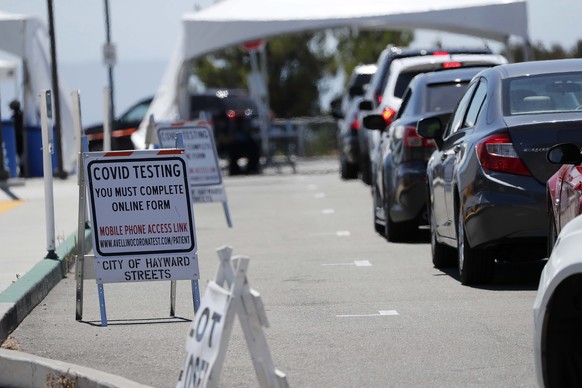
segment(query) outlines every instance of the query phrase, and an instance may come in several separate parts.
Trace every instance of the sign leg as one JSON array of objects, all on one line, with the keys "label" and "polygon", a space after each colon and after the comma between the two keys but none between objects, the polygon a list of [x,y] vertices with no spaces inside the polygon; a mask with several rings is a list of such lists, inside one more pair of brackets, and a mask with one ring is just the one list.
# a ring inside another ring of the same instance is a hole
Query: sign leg
[{"label": "sign leg", "polygon": [[195,314],[198,310],[200,305],[200,297],[199,284],[198,280],[192,280],[192,289],[194,305],[194,312]]},{"label": "sign leg", "polygon": [[107,320],[106,311],[105,300],[103,284],[98,284],[98,291],[100,308],[101,316],[101,323],[102,327],[106,327],[107,325]]},{"label": "sign leg", "polygon": [[175,317],[175,310],[176,290],[176,281],[171,281],[170,294],[170,315],[171,317]]},{"label": "sign leg", "polygon": [[232,228],[232,223],[229,210],[228,204],[225,200],[223,203],[223,207],[227,222],[227,223],[230,228]]}]

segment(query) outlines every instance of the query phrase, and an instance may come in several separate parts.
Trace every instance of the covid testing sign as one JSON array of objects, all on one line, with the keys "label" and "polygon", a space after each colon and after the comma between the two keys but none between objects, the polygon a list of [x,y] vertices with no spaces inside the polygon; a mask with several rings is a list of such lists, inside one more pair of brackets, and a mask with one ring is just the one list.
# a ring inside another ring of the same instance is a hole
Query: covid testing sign
[{"label": "covid testing sign", "polygon": [[182,150],[168,150],[101,152],[86,153],[84,162],[93,233],[93,249],[95,254],[96,276],[98,283],[197,279],[199,274],[194,219],[187,175],[186,161]]},{"label": "covid testing sign", "polygon": [[157,133],[161,148],[176,148],[176,134],[181,132],[187,161],[187,168],[193,203],[208,202],[226,202],[226,197],[212,129],[206,121],[196,121],[177,124],[172,124],[162,123],[157,126]]}]

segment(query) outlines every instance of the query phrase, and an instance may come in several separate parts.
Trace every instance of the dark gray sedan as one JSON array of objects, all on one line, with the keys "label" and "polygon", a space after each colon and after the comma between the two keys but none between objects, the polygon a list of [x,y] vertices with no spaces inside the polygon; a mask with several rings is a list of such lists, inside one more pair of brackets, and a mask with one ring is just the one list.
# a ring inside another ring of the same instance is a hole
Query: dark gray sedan
[{"label": "dark gray sedan", "polygon": [[427,161],[435,149],[434,141],[420,137],[416,131],[417,122],[425,116],[438,114],[447,119],[474,76],[487,67],[471,67],[451,70],[422,73],[418,75],[411,81],[404,94],[401,106],[395,120],[389,127],[385,127],[384,118],[380,115],[369,115],[364,119],[366,128],[382,130],[379,150],[376,154],[376,168],[372,183],[372,194],[375,230],[383,235],[389,241],[395,242],[417,238],[418,225],[426,225],[426,202],[427,198],[426,183],[426,171]]},{"label": "dark gray sedan", "polygon": [[425,118],[419,122],[417,129],[420,135],[436,140],[437,149],[428,161],[427,170],[432,255],[435,267],[443,267],[458,263],[460,279],[463,284],[486,283],[493,279],[495,260],[540,259],[545,258],[548,230],[545,188],[546,182],[559,168],[546,160],[546,151],[556,143],[571,142],[580,145],[580,133],[582,122],[582,59],[530,62],[502,65],[482,71],[474,78],[447,125],[436,117]]}]

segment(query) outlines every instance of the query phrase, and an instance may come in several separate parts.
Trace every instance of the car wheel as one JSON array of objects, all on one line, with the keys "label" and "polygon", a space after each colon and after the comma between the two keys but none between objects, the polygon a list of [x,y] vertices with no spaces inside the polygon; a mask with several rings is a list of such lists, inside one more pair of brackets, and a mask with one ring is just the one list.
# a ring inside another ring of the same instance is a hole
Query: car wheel
[{"label": "car wheel", "polygon": [[361,179],[366,185],[371,185],[372,180],[371,177],[371,164],[369,160],[365,160],[362,164]]},{"label": "car wheel", "polygon": [[358,176],[358,167],[356,164],[352,164],[346,161],[345,157],[340,157],[340,174],[341,178],[345,180],[356,179]]},{"label": "car wheel", "polygon": [[371,189],[372,193],[373,215],[374,230],[381,235],[385,234],[384,233],[384,226],[379,218],[377,214],[379,210],[377,194],[375,186],[373,184]]},{"label": "car wheel", "polygon": [[436,237],[436,220],[434,219],[434,215],[431,203],[429,199],[427,208],[429,212],[428,217],[430,229],[430,237],[432,257],[432,261],[435,268],[441,268],[454,267],[456,264],[455,250],[450,247],[444,244],[439,243]]},{"label": "car wheel", "polygon": [[547,252],[547,256],[550,257],[552,251],[558,236],[556,225],[555,217],[552,211],[550,211],[549,228],[548,235]]},{"label": "car wheel", "polygon": [[490,283],[493,277],[494,269],[494,260],[486,257],[482,250],[471,248],[467,240],[461,208],[459,206],[457,222],[457,235],[459,275],[462,285],[479,284],[483,284]]}]

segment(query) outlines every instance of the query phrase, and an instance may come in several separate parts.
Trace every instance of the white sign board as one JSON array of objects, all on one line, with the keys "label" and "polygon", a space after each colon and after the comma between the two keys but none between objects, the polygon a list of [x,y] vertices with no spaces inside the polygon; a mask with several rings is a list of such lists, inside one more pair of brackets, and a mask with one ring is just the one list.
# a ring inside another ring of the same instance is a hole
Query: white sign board
[{"label": "white sign board", "polygon": [[177,388],[196,387],[207,387],[212,374],[213,367],[221,349],[221,340],[224,329],[229,302],[231,301],[231,294],[214,282],[209,282],[207,286],[204,298],[195,316],[195,319],[191,326],[186,344],[186,355],[177,386]]},{"label": "white sign board", "polygon": [[226,202],[226,197],[212,129],[206,121],[196,121],[177,124],[160,123],[157,127],[157,134],[161,148],[176,148],[176,134],[181,132],[187,163],[187,167],[192,199],[194,203],[206,202]]},{"label": "white sign board", "polygon": [[93,233],[93,247],[95,255],[97,283],[198,279],[197,248],[193,213],[186,170],[186,162],[182,149],[105,152],[95,152],[83,154]]}]

